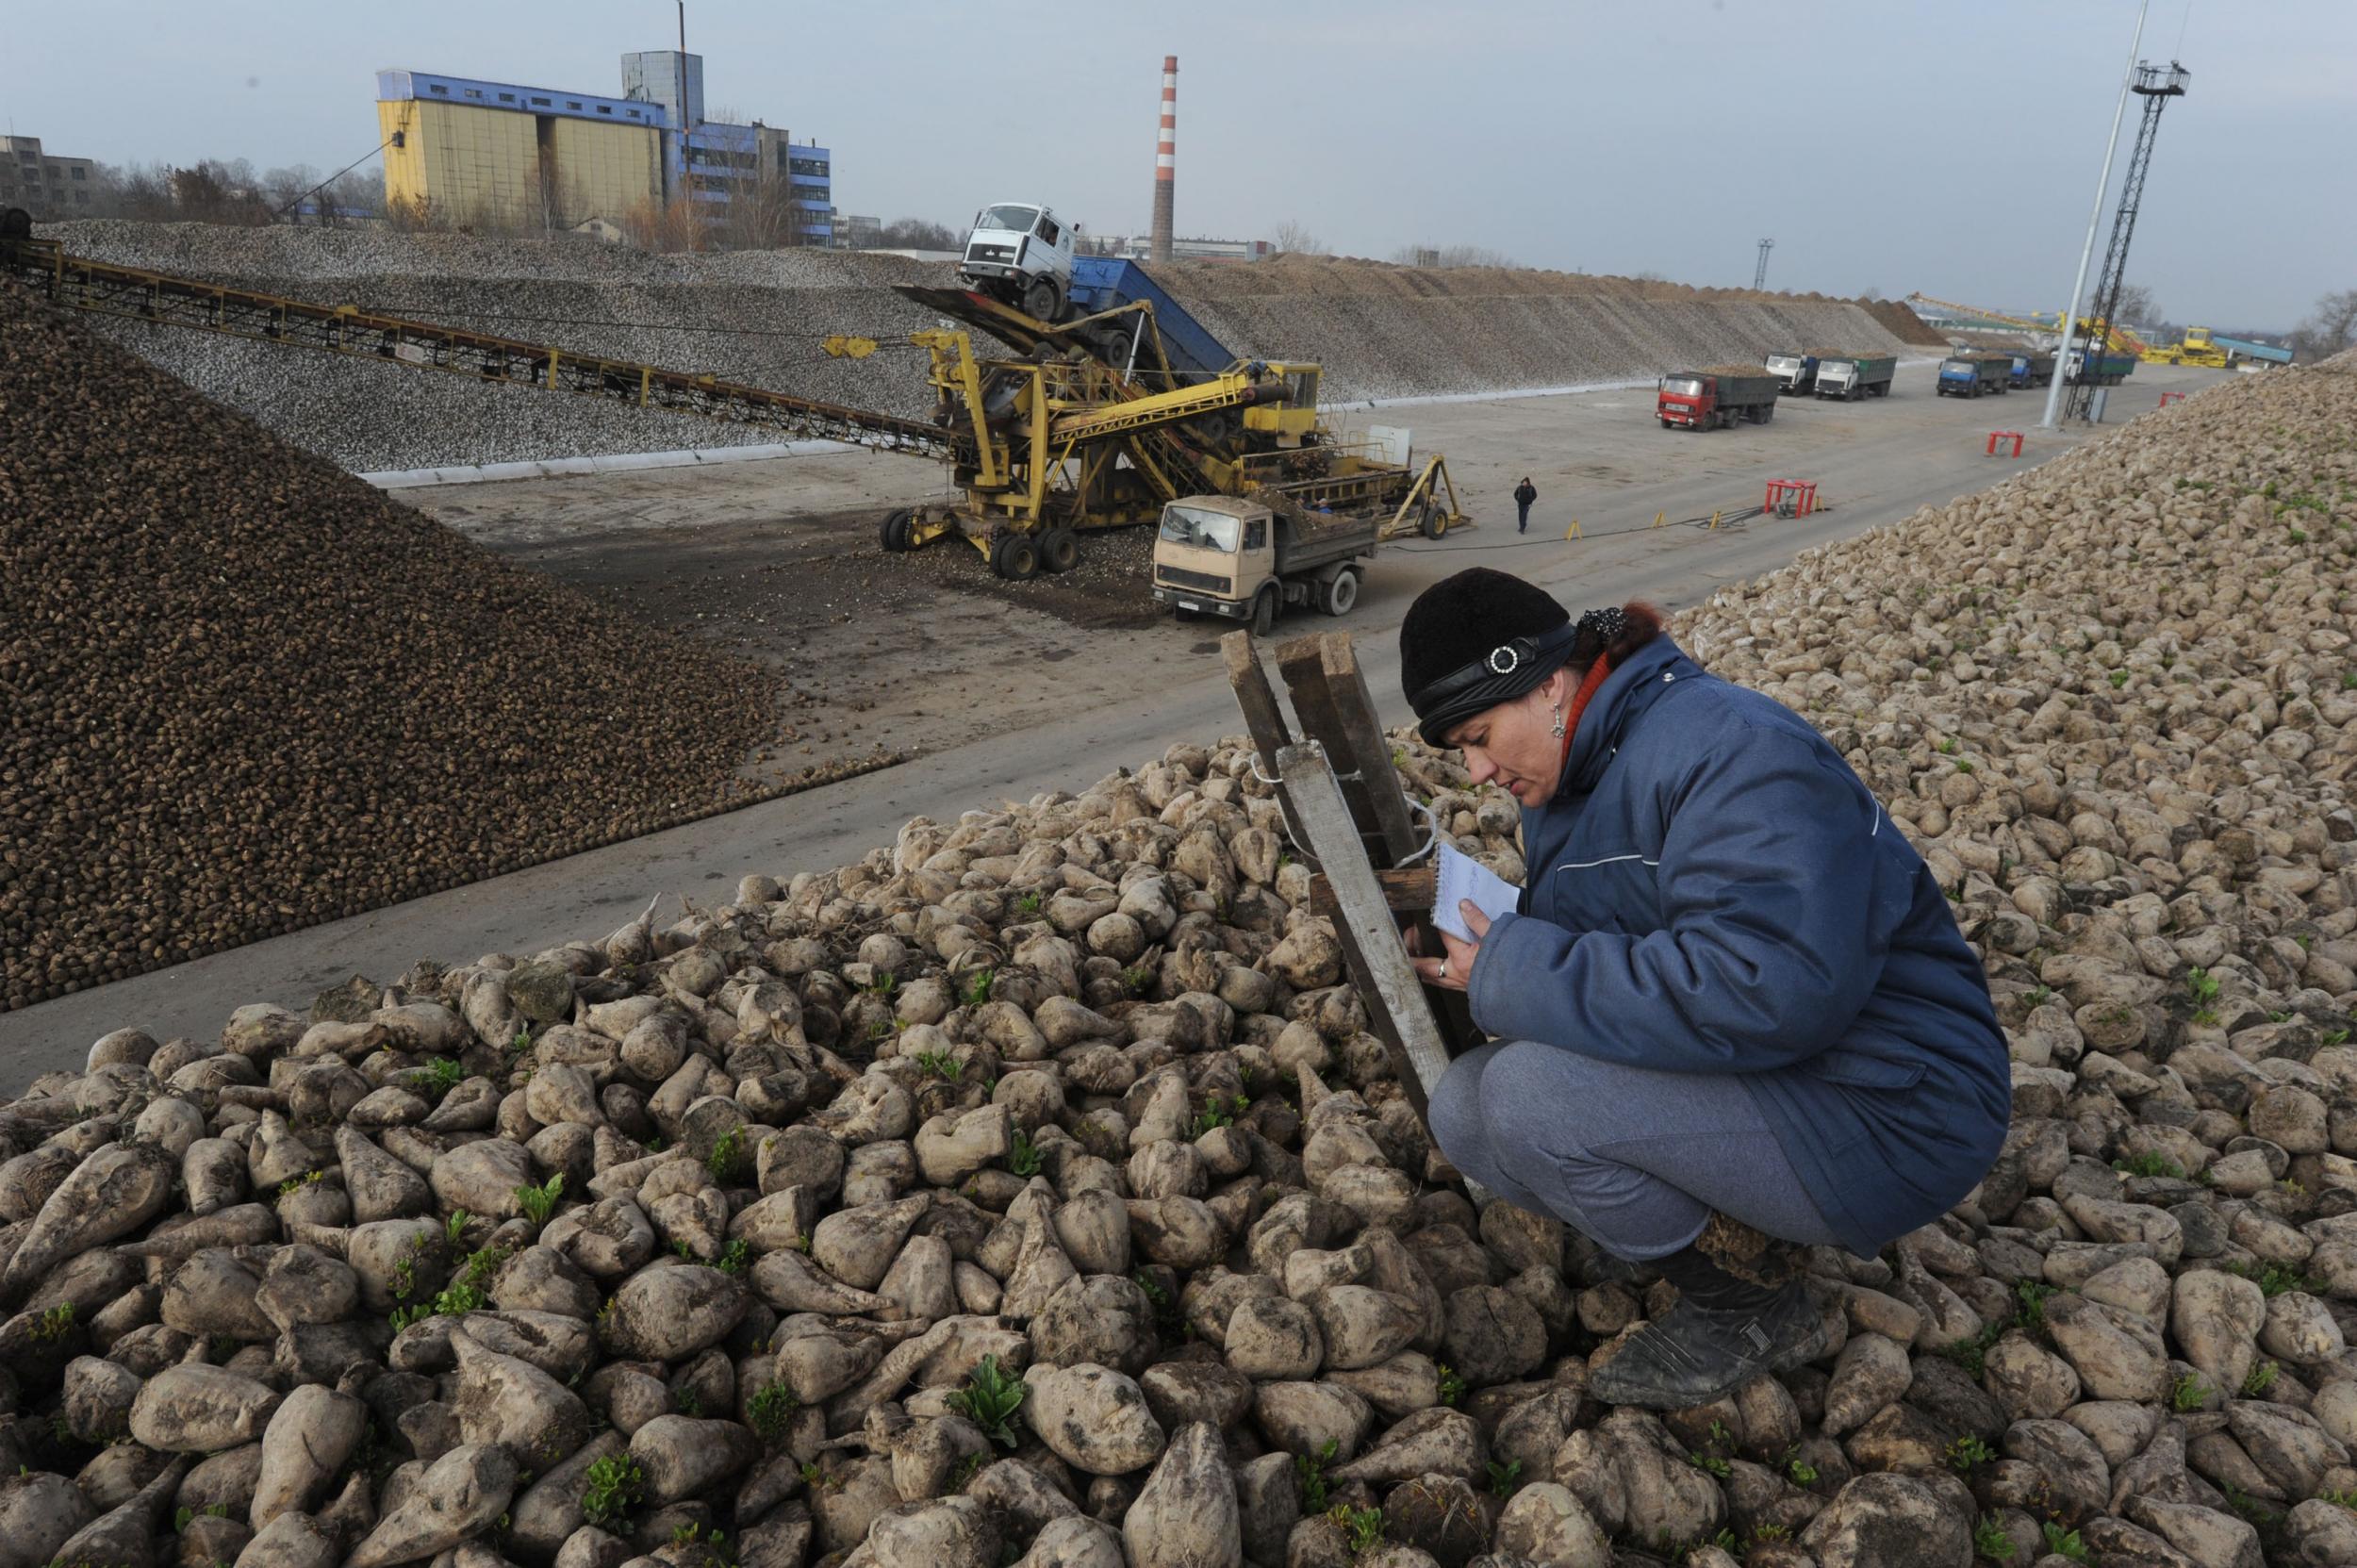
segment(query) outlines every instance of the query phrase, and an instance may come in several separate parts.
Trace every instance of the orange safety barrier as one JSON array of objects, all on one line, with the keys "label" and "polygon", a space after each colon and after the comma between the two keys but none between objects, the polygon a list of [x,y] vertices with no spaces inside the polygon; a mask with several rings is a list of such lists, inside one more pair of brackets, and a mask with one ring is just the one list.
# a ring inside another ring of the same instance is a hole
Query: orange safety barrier
[{"label": "orange safety barrier", "polygon": [[1768,481],[1762,510],[1773,515],[1788,517],[1808,517],[1817,509],[1818,483],[1785,479]]},{"label": "orange safety barrier", "polygon": [[[2018,432],[1996,431],[1989,434],[1985,449],[1985,455],[2005,455],[2019,457],[2022,454],[2023,436]],[[2012,444],[2010,453],[2000,453],[2000,444],[2009,439]]]}]

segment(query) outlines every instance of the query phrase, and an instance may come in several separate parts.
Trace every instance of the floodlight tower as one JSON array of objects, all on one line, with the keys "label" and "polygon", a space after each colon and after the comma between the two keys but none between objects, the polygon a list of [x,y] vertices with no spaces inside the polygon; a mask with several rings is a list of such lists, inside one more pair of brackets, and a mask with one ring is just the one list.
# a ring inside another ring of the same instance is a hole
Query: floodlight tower
[{"label": "floodlight tower", "polygon": [[[2090,330],[2081,358],[2080,373],[2070,379],[2063,417],[2075,420],[2093,419],[2100,391],[2095,365],[2111,336],[2132,237],[2152,153],[2160,116],[2168,101],[2186,92],[2190,74],[2173,59],[2166,68],[2140,62],[2131,91],[2144,100],[2144,107],[2103,262],[2089,310]],[[2075,323],[2065,322],[2063,350],[2066,355]]]},{"label": "floodlight tower", "polygon": [[1763,238],[1758,242],[1758,251],[1753,288],[1755,291],[1763,291],[1768,266],[1769,255],[1775,242],[1772,239]]}]

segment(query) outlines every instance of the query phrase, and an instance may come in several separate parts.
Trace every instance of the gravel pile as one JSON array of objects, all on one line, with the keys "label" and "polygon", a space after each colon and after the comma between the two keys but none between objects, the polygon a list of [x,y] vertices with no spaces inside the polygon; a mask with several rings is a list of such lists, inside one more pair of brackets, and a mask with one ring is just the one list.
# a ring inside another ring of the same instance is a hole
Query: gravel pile
[{"label": "gravel pile", "polygon": [[[617,356],[908,416],[931,410],[921,357],[905,337],[938,321],[890,291],[896,282],[948,283],[950,268],[881,255],[790,251],[667,257],[586,239],[530,241],[303,229],[90,222],[42,226],[75,255]],[[1325,258],[1290,258],[1246,267],[1179,263],[1156,275],[1236,352],[1321,362],[1331,401],[1569,385],[1648,375],[1681,363],[1757,355],[1805,339],[1832,338],[1895,349],[1888,311],[1914,322],[1905,306],[1725,290],[1539,272],[1425,271]],[[778,433],[522,390],[177,329],[108,320],[99,329],[298,443],[357,471],[764,442]],[[887,347],[864,362],[826,357],[819,345],[829,334],[870,335]]]},{"label": "gravel pile", "polygon": [[766,787],[739,766],[775,725],[769,678],[758,669],[690,646],[497,558],[189,388],[9,286],[0,286],[0,1000],[8,1008],[675,823]]},{"label": "gravel pile", "polygon": [[[15,1563],[742,1568],[1314,1568],[1624,1563],[1916,1568],[1991,1560],[2237,1568],[2357,1561],[2357,824],[2345,797],[2357,742],[2348,626],[2357,525],[2357,374],[2344,362],[2226,385],[1983,494],[1811,556],[1682,618],[1686,646],[1820,723],[1927,856],[1987,966],[2015,1055],[2015,1130],[1988,1179],[1952,1213],[1871,1259],[1811,1255],[1833,1347],[1820,1362],[1666,1416],[1598,1406],[1588,1375],[1671,1291],[1607,1281],[1584,1240],[1502,1204],[1475,1213],[1402,1097],[1245,751],[1184,745],[1089,789],[908,826],[856,866],[741,883],[733,903],[549,949],[336,987],[307,1015],[248,1006],[206,1042],[118,1032],[0,1111],[1,1538]],[[1403,734],[1399,769],[1459,844],[1518,878],[1513,805]]]}]

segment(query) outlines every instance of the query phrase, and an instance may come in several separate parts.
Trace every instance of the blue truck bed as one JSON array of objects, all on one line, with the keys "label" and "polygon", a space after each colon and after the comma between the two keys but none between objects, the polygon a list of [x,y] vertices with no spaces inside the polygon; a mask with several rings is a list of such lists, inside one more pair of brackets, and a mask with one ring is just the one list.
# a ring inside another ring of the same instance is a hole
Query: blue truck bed
[{"label": "blue truck bed", "polygon": [[1181,375],[1211,376],[1225,371],[1237,358],[1180,305],[1155,283],[1137,263],[1117,257],[1084,256],[1074,259],[1071,305],[1079,314],[1090,314],[1143,300],[1151,302],[1171,367]]},{"label": "blue truck bed", "polygon": [[2262,343],[2229,338],[2213,333],[2211,340],[2215,346],[2235,355],[2275,364],[2290,364],[2294,357],[2291,350]]}]

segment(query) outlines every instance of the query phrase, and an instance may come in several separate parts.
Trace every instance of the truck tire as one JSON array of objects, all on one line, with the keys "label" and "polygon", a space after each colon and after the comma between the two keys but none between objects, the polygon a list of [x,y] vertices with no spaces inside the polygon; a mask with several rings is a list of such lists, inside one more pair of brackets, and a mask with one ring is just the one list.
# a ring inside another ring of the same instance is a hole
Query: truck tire
[{"label": "truck tire", "polygon": [[1768,404],[1760,407],[1756,412],[1755,417],[1756,422],[1763,424],[1770,422],[1774,416],[1776,410],[1774,404]]},{"label": "truck tire", "polygon": [[1027,581],[1036,576],[1040,566],[1039,543],[1027,534],[1010,533],[1000,537],[992,550],[991,564],[995,572],[1003,579],[1015,582]]},{"label": "truck tire", "polygon": [[1061,312],[1062,297],[1055,280],[1049,277],[1033,278],[1025,288],[1022,296],[1024,312],[1042,322],[1053,323]]},{"label": "truck tire", "polygon": [[1048,530],[1039,541],[1040,567],[1047,572],[1059,575],[1072,570],[1079,564],[1080,549],[1075,532],[1068,527],[1059,526]]},{"label": "truck tire", "polygon": [[881,546],[886,553],[902,553],[911,549],[911,532],[912,513],[907,509],[896,509],[886,514],[882,520],[881,530]]},{"label": "truck tire", "polygon": [[1327,616],[1340,617],[1347,614],[1356,604],[1360,590],[1359,572],[1355,568],[1345,568],[1323,586],[1319,600],[1319,608]]},{"label": "truck tire", "polygon": [[1248,625],[1253,635],[1266,637],[1272,630],[1278,611],[1278,590],[1273,583],[1262,586],[1256,595]]},{"label": "truck tire", "polygon": [[1661,418],[1659,421],[1660,427],[1665,430],[1670,430],[1673,428],[1673,423],[1669,418]]}]

